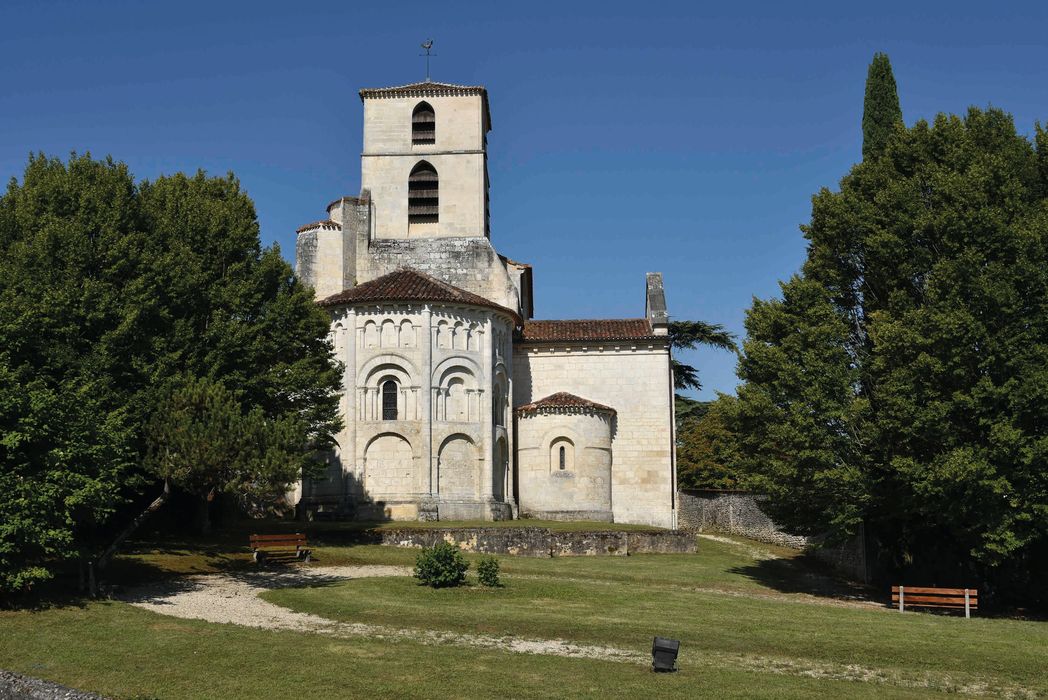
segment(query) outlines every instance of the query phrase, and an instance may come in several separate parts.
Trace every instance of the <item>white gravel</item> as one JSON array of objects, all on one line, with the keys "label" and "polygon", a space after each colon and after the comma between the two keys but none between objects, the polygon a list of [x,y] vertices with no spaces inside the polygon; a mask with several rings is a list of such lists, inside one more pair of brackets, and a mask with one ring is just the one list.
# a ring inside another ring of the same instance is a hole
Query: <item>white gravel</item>
[{"label": "white gravel", "polygon": [[521,653],[610,660],[645,664],[651,662],[648,655],[628,650],[602,646],[577,644],[561,639],[545,640],[470,634],[335,621],[308,613],[297,612],[265,601],[258,594],[269,589],[314,585],[345,579],[410,575],[410,568],[390,566],[305,567],[285,572],[264,571],[238,574],[202,575],[156,583],[126,591],[118,598],[133,605],[162,615],[259,628],[321,634],[337,637],[362,637],[405,640],[431,645],[449,644]]}]

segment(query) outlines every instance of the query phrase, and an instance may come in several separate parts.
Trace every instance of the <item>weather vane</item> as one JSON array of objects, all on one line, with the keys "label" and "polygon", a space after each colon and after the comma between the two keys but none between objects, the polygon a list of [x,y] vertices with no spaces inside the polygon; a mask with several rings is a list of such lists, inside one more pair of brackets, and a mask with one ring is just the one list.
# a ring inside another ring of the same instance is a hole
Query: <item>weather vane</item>
[{"label": "weather vane", "polygon": [[[425,50],[426,64],[426,82],[430,81],[430,62],[431,50],[433,46],[433,40],[429,39],[421,44],[421,47]],[[420,54],[421,57],[424,54]]]}]

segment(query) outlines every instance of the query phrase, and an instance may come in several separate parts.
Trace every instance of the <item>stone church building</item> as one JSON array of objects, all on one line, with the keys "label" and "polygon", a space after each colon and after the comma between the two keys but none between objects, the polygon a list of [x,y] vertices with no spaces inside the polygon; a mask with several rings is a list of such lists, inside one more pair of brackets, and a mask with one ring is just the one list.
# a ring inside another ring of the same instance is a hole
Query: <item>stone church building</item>
[{"label": "stone church building", "polygon": [[360,196],[339,198],[327,205],[327,217],[298,229],[296,268],[302,280],[315,288],[318,303],[330,312],[334,349],[345,368],[342,403],[345,423],[325,479],[306,479],[297,492],[301,508],[362,519],[424,520],[537,518],[594,520],[674,527],[676,518],[673,394],[666,310],[661,274],[647,274],[643,317],[611,320],[535,320],[532,266],[500,256],[491,243],[486,137],[492,125],[486,88],[428,81],[404,86],[361,90],[364,124]]}]

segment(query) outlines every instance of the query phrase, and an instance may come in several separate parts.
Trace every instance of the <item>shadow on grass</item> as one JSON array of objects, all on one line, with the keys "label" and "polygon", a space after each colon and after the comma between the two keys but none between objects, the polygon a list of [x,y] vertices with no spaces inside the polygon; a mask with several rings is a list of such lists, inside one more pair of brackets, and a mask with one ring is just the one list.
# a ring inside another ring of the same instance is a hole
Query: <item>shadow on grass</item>
[{"label": "shadow on grass", "polygon": [[782,593],[803,594],[833,599],[879,603],[883,602],[873,589],[865,585],[845,579],[836,574],[828,565],[809,555],[802,555],[794,557],[758,560],[750,564],[733,567],[727,572],[747,578],[761,585]]}]

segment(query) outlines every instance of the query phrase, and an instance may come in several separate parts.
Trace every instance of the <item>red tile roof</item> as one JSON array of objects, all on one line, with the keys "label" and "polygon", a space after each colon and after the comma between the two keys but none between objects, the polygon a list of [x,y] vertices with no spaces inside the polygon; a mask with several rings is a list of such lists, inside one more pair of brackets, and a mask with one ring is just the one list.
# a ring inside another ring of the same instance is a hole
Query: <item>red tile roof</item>
[{"label": "red tile roof", "polygon": [[528,413],[539,412],[544,409],[581,409],[612,413],[617,412],[613,408],[588,400],[566,392],[559,392],[528,404],[520,406],[515,409],[518,413]]},{"label": "red tile roof", "polygon": [[524,342],[591,341],[614,340],[645,340],[666,337],[655,335],[647,319],[594,320],[531,320],[524,323],[522,338]]},{"label": "red tile roof", "polygon": [[310,223],[298,228],[295,232],[300,233],[315,228],[334,228],[341,229],[341,224],[337,222],[329,220],[323,220]]},{"label": "red tile roof", "polygon": [[455,304],[463,304],[490,308],[510,315],[519,323],[519,317],[517,313],[476,294],[464,290],[412,268],[403,268],[321,300],[317,303],[322,306],[333,306],[366,302],[411,301],[409,302],[441,302]]}]

